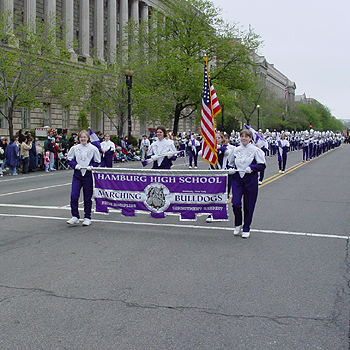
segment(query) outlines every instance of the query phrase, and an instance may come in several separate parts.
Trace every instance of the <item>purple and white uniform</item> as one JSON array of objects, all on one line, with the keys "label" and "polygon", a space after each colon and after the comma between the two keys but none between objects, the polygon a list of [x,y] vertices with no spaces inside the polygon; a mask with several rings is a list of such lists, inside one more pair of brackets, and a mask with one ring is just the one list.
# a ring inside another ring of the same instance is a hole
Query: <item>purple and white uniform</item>
[{"label": "purple and white uniform", "polygon": [[[71,198],[70,203],[72,216],[80,219],[78,205],[81,187],[83,188],[84,204],[84,218],[91,219],[92,198],[93,190],[93,185],[92,172],[86,169],[88,166],[97,167],[101,160],[99,149],[90,143],[85,144],[87,145],[79,144],[71,147],[67,156],[67,161],[70,167],[74,169],[72,183]],[[79,170],[75,169],[78,164],[83,168]]]}]

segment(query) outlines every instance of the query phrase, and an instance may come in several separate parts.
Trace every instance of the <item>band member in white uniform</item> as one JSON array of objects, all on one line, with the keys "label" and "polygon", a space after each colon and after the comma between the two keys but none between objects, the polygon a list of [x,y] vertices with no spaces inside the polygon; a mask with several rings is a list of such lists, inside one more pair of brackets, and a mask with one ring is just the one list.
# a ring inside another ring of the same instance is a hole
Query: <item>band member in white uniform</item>
[{"label": "band member in white uniform", "polygon": [[172,165],[172,161],[176,160],[176,155],[175,157],[176,149],[174,143],[172,140],[166,138],[167,136],[167,132],[165,127],[161,125],[157,127],[156,132],[157,140],[151,144],[148,153],[147,158],[151,158],[153,161],[153,169],[170,169]]},{"label": "band member in white uniform", "polygon": [[107,132],[104,136],[104,140],[101,144],[102,157],[101,162],[101,167],[107,167],[112,168],[113,164],[113,156],[116,150],[115,145],[110,139],[110,136]]},{"label": "band member in white uniform", "polygon": [[91,217],[92,201],[93,187],[92,168],[98,166],[101,160],[99,149],[89,142],[90,138],[89,132],[82,130],[78,135],[80,143],[70,148],[67,156],[67,160],[70,167],[74,169],[72,184],[70,204],[71,208],[72,218],[67,221],[68,224],[73,225],[79,224],[79,215],[78,204],[81,188],[83,188],[84,206],[84,217],[83,226],[89,226],[91,223]]},{"label": "band member in white uniform", "polygon": [[[250,235],[250,227],[252,222],[253,214],[258,194],[258,173],[266,167],[265,156],[263,151],[251,143],[252,139],[252,134],[249,130],[243,129],[240,133],[241,146],[235,148],[228,164],[230,177],[232,176],[231,182],[232,186],[232,204],[235,217],[235,222],[234,235],[238,235],[242,234],[242,238],[248,238]],[[242,198],[243,202],[244,221],[243,223],[242,208]]]}]

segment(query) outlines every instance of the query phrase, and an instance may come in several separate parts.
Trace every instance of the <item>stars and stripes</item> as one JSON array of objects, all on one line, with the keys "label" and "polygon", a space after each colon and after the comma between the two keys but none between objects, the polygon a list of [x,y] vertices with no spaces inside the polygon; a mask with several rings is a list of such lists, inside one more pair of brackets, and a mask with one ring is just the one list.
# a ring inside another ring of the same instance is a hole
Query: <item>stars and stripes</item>
[{"label": "stars and stripes", "polygon": [[288,95],[288,84],[286,83],[284,92],[285,92],[284,98],[286,99]]},{"label": "stars and stripes", "polygon": [[211,81],[208,69],[208,60],[209,59],[205,58],[204,73],[204,80],[202,100],[201,123],[201,132],[203,140],[202,149],[202,158],[206,161],[212,165],[216,165],[218,159],[217,154],[217,149],[215,127],[215,123],[214,118],[221,112],[221,108],[213,85]]}]

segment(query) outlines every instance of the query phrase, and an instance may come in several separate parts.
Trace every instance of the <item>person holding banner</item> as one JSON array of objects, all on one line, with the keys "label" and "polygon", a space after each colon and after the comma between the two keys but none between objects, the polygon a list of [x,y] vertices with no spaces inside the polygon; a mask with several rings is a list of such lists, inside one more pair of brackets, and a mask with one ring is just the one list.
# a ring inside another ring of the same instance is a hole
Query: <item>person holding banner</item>
[{"label": "person holding banner", "polygon": [[[240,133],[241,145],[235,148],[231,157],[230,157],[228,166],[231,179],[232,193],[232,203],[235,221],[234,235],[242,235],[242,238],[248,238],[250,235],[250,227],[258,194],[258,173],[266,167],[265,155],[263,151],[252,143],[252,132],[244,128]],[[243,200],[244,223],[243,224],[242,207],[242,198]]]},{"label": "person holding banner", "polygon": [[150,146],[148,153],[147,158],[153,160],[153,165],[152,169],[170,169],[172,165],[172,161],[177,160],[175,155],[177,152],[173,141],[167,138],[167,131],[165,127],[161,125],[156,128],[156,132],[157,140],[153,142]]},{"label": "person holding banner", "polygon": [[70,202],[72,216],[73,217],[66,222],[70,225],[74,225],[79,224],[79,215],[78,204],[81,188],[83,188],[84,204],[84,217],[83,226],[89,226],[91,223],[91,213],[92,203],[93,185],[92,168],[97,166],[101,162],[101,158],[99,149],[90,143],[90,136],[88,131],[83,130],[78,133],[78,139],[80,143],[72,147],[69,151],[67,157],[67,161],[70,167],[74,169]]}]

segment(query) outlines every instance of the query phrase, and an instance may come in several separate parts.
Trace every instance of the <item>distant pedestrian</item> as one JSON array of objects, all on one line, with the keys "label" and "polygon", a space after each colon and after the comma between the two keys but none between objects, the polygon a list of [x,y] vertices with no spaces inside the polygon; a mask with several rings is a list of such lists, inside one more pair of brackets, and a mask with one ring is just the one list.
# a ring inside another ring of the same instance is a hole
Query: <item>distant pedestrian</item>
[{"label": "distant pedestrian", "polygon": [[22,170],[22,174],[28,174],[29,172],[29,151],[32,147],[32,143],[33,139],[29,136],[26,136],[26,138],[21,144],[21,151],[23,168]]},{"label": "distant pedestrian", "polygon": [[147,155],[147,152],[150,146],[150,142],[146,135],[143,135],[140,144],[141,156],[141,160],[142,160],[146,159]]},{"label": "distant pedestrian", "polygon": [[12,137],[10,138],[10,142],[7,146],[5,152],[5,163],[9,168],[9,175],[19,175],[17,174],[17,170],[19,155],[19,149],[17,145],[17,137]]}]

